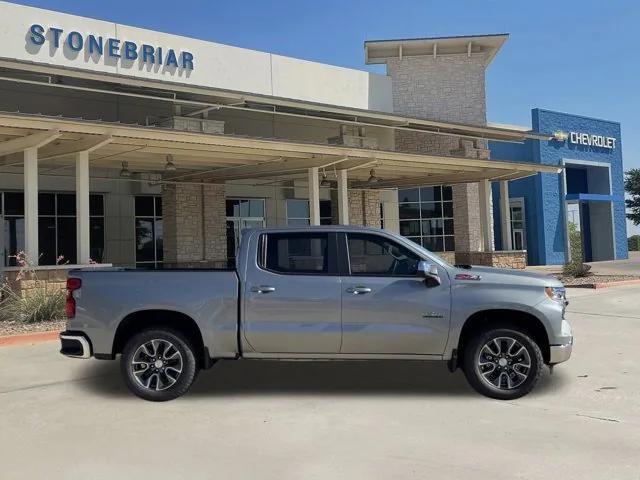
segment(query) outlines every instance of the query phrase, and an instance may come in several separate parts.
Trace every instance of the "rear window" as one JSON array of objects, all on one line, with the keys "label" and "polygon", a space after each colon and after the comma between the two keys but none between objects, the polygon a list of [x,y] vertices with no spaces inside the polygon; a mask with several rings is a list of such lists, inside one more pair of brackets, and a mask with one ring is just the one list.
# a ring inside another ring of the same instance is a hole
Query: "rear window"
[{"label": "rear window", "polygon": [[329,274],[329,235],[325,233],[274,233],[263,235],[261,242],[260,266],[264,269],[280,273],[299,274]]}]

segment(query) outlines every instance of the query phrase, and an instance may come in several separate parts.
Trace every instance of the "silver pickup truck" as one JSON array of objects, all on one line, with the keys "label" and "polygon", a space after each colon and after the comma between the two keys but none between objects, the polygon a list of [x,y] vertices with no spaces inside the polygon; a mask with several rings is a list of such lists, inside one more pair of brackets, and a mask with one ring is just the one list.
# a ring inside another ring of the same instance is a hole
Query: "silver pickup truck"
[{"label": "silver pickup truck", "polygon": [[235,269],[207,270],[133,270],[113,268],[71,270],[67,283],[67,330],[61,334],[62,354],[77,358],[113,359],[120,353],[123,379],[133,393],[147,400],[163,401],[175,398],[188,391],[199,370],[209,368],[219,359],[273,359],[354,360],[373,359],[434,360],[447,362],[450,371],[461,367],[471,385],[482,394],[499,399],[513,399],[527,394],[536,385],[545,364],[552,366],[570,358],[573,341],[571,327],[565,319],[565,290],[559,280],[527,272],[470,266],[454,266],[401,236],[379,229],[333,226],[277,229],[256,229],[243,232]]}]

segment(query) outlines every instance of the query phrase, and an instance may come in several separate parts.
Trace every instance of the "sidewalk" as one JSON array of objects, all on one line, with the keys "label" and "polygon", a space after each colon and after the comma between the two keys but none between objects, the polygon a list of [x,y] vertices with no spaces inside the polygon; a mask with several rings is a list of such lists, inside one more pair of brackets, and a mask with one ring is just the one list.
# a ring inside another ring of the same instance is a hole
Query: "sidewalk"
[{"label": "sidewalk", "polygon": [[[587,262],[592,268],[591,273],[595,275],[640,275],[640,252],[629,252],[629,259],[622,260],[595,262]],[[528,266],[525,270],[535,271],[547,274],[557,274],[562,272],[562,265],[546,265],[542,266]]]}]

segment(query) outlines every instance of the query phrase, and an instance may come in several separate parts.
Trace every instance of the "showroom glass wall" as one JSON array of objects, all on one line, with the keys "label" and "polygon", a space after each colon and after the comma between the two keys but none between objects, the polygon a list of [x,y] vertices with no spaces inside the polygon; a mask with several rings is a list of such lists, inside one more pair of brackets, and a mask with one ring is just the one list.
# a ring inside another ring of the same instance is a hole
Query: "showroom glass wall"
[{"label": "showroom glass wall", "polygon": [[452,186],[437,186],[429,187],[402,189],[398,191],[400,234],[434,252],[455,251],[453,211]]},{"label": "showroom glass wall", "polygon": [[156,269],[161,267],[163,260],[163,231],[162,208],[162,198],[159,196],[135,196],[135,204],[136,268]]},{"label": "showroom glass wall", "polygon": [[[38,194],[38,219],[39,235],[40,265],[73,264],[77,263],[76,213],[76,203],[75,194],[65,193],[43,193]],[[15,254],[24,250],[24,196],[22,192],[0,192],[0,213],[4,218],[4,247],[3,258],[6,266],[16,266]],[[104,200],[102,194],[90,194],[90,256],[92,260],[98,263],[102,262],[104,254]]]}]

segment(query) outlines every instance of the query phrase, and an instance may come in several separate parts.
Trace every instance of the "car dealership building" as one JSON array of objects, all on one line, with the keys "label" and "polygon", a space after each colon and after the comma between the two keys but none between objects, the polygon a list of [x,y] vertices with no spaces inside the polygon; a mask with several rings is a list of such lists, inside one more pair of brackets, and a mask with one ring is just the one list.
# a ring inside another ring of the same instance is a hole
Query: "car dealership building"
[{"label": "car dealership building", "polygon": [[168,265],[211,266],[233,261],[242,229],[257,226],[352,224],[375,226],[397,231],[454,262],[517,267],[532,264],[561,264],[568,258],[567,219],[579,224],[588,260],[627,258],[619,124],[535,109],[531,128],[490,124],[486,120],[485,71],[509,36],[497,35],[368,41],[363,45],[366,64],[386,64],[385,76],[8,3],[0,1],[0,13],[7,21],[0,34],[0,214],[4,219],[4,262],[11,273],[17,251],[25,251],[31,262],[56,281],[70,267],[94,262],[153,269]]}]

